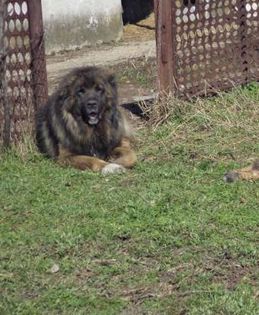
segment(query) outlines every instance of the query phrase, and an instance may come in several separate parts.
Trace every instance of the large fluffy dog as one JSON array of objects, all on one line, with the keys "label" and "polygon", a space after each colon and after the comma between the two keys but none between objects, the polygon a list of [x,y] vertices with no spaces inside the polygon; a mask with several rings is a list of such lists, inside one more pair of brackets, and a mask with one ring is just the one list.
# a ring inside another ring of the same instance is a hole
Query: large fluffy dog
[{"label": "large fluffy dog", "polygon": [[127,168],[131,168],[136,162],[136,156],[130,146],[130,131],[127,123],[122,113],[118,107],[117,92],[117,88],[114,75],[107,70],[96,67],[84,67],[76,69],[66,76],[57,89],[57,90],[49,99],[46,105],[39,110],[36,116],[36,142],[39,149],[43,154],[50,158],[57,160],[60,164],[74,167],[82,170],[89,169],[95,171],[100,171],[104,174],[124,171]]}]

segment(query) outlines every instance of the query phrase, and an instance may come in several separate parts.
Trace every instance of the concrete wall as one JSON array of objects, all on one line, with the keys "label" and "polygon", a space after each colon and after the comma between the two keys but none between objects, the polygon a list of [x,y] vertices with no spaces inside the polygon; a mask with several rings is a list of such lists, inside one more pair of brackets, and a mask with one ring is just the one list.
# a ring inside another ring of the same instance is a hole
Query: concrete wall
[{"label": "concrete wall", "polygon": [[121,0],[42,0],[42,4],[44,24],[46,40],[46,52],[49,53],[65,49],[72,49],[77,47],[81,47],[85,45],[90,45],[102,42],[116,41],[122,36]]}]

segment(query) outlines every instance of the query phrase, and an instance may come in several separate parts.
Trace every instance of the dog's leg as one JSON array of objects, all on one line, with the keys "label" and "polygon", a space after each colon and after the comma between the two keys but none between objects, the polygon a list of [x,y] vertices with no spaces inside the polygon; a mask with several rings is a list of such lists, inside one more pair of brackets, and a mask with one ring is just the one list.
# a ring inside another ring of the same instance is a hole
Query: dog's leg
[{"label": "dog's leg", "polygon": [[83,170],[89,169],[93,171],[99,171],[108,164],[108,163],[100,159],[94,157],[82,155],[75,155],[68,150],[61,147],[59,149],[59,155],[57,160],[60,165],[65,166],[70,166],[78,169]]},{"label": "dog's leg", "polygon": [[244,180],[258,180],[259,178],[259,160],[256,160],[253,164],[252,166],[247,167],[237,170],[231,171],[226,174],[225,173],[224,180],[227,182],[233,182],[239,179]]},{"label": "dog's leg", "polygon": [[71,156],[64,157],[66,158],[60,156],[58,159],[58,163],[63,166],[69,166],[73,167],[77,169],[84,170],[89,169],[93,171],[101,171],[108,163],[100,159],[98,159],[94,157],[85,156],[81,155],[71,155]]},{"label": "dog's leg", "polygon": [[59,152],[58,162],[60,165],[67,166],[71,166],[78,169],[83,170],[89,169],[96,172],[101,171],[103,175],[105,175],[117,173],[121,173],[125,171],[124,167],[118,164],[113,163],[109,163],[103,160],[94,157],[82,155],[74,155],[72,154],[68,151],[64,149],[60,149]]},{"label": "dog's leg", "polygon": [[136,164],[137,158],[135,152],[131,149],[130,145],[130,141],[128,139],[124,138],[125,139],[122,139],[120,146],[116,147],[113,151],[111,155],[111,162],[114,163],[121,165],[126,168],[130,168],[134,166]]}]

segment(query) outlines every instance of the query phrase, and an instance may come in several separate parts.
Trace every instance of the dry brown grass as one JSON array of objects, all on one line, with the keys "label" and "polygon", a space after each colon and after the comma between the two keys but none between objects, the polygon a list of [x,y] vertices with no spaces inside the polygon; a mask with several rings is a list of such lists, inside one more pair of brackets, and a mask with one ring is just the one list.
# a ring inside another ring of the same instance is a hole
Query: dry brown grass
[{"label": "dry brown grass", "polygon": [[[123,38],[121,38],[125,41],[137,41],[150,40],[154,40],[155,38],[155,29],[151,29],[135,25],[129,24],[125,26],[124,25]],[[140,25],[145,26],[145,25],[151,28],[155,28],[155,18],[154,14],[151,14],[147,19],[143,20],[138,23]]]},{"label": "dry brown grass", "polygon": [[142,102],[141,107],[144,113],[149,117],[148,124],[155,129],[167,122],[169,122],[173,119],[181,119],[183,125],[191,121],[200,121],[203,128],[220,127],[229,128],[233,127],[244,128],[248,128],[256,123],[259,118],[259,108],[258,104],[259,100],[259,92],[255,89],[255,94],[251,96],[250,87],[245,88],[235,88],[229,92],[218,92],[214,97],[198,98],[191,100],[186,100],[175,97],[173,94],[168,94],[160,96],[160,98],[156,100],[152,107]]},{"label": "dry brown grass", "polygon": [[[142,109],[149,118],[146,123],[148,133],[152,138],[150,148],[143,151],[150,156],[160,156],[162,153],[165,159],[171,159],[176,153],[191,159],[195,158],[216,161],[229,159],[239,161],[243,164],[253,160],[259,156],[259,127],[258,123],[259,119],[259,95],[258,84],[253,84],[243,88],[235,88],[231,91],[218,94],[212,97],[200,98],[190,101],[181,100],[171,95],[167,95],[162,97],[154,103],[152,107],[147,104],[142,104]],[[142,146],[146,145],[146,138]]]}]

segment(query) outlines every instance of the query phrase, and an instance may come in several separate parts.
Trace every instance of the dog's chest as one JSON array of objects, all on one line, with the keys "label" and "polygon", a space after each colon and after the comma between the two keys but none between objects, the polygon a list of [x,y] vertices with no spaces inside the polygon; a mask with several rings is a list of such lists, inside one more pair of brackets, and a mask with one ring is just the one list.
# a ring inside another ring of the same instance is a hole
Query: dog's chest
[{"label": "dog's chest", "polygon": [[108,121],[104,124],[101,124],[93,128],[87,128],[84,133],[85,135],[81,141],[71,141],[70,148],[73,147],[73,153],[79,155],[84,155],[91,156],[106,160],[111,156],[111,153],[115,147],[119,145],[122,135],[119,129]]},{"label": "dog's chest", "polygon": [[92,134],[91,138],[84,144],[81,146],[80,150],[80,154],[97,157],[101,159],[107,159],[110,155],[112,150],[118,145],[118,141],[117,137],[108,137],[110,136],[102,132],[101,134],[95,133],[96,134]]}]

